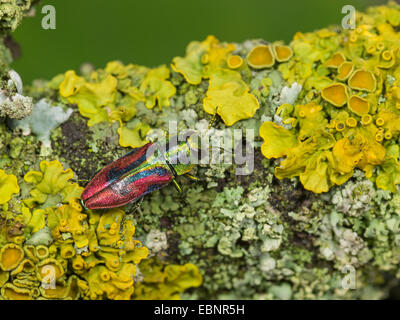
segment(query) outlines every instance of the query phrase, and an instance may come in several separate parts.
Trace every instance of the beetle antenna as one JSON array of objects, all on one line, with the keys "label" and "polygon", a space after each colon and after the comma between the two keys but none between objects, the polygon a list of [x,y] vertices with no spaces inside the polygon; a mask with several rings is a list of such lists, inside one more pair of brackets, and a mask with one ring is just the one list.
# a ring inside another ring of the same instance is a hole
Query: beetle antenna
[{"label": "beetle antenna", "polygon": [[215,123],[217,114],[218,106],[217,106],[214,114],[213,115],[213,116],[208,126],[207,131],[211,129],[212,125]]},{"label": "beetle antenna", "polygon": [[163,130],[164,134],[164,138],[167,140],[168,140],[169,134],[169,133],[167,130]]},{"label": "beetle antenna", "polygon": [[82,206],[85,210],[89,210],[85,205],[82,199],[80,199],[80,202]]},{"label": "beetle antenna", "polygon": [[86,179],[73,179],[73,181],[80,182],[87,182],[90,180]]}]

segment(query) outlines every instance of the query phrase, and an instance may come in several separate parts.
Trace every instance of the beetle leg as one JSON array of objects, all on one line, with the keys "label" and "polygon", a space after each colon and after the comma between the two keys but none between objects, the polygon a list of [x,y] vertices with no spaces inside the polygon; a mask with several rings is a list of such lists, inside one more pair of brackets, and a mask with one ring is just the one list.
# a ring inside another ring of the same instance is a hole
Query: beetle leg
[{"label": "beetle leg", "polygon": [[185,177],[186,177],[192,180],[196,181],[200,181],[200,179],[194,176],[187,173],[186,172]]},{"label": "beetle leg", "polygon": [[[148,140],[148,141],[152,143],[154,143],[159,139],[156,137],[151,137],[146,139]],[[168,140],[168,134],[169,134],[167,130],[163,130],[164,136],[165,139]]]},{"label": "beetle leg", "polygon": [[182,192],[182,189],[181,188],[175,179],[171,180],[173,181],[175,186],[179,192]]},{"label": "beetle leg", "polygon": [[139,211],[140,215],[141,213],[140,207],[144,199],[144,197],[141,197],[139,201],[136,202],[135,207],[133,213],[137,211]]},{"label": "beetle leg", "polygon": [[132,205],[133,206],[128,208],[130,209],[132,208],[132,211],[129,211],[129,214],[133,214],[137,212],[139,212],[140,215],[142,215],[142,212],[140,208],[142,203],[144,199],[143,195],[142,197],[140,197],[137,201],[132,204]]}]

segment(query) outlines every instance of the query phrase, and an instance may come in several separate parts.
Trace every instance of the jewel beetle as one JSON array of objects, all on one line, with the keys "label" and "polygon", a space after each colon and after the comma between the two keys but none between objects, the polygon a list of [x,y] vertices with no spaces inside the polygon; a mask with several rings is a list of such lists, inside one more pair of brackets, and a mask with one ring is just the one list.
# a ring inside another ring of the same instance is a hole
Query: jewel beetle
[{"label": "jewel beetle", "polygon": [[[196,166],[190,160],[194,156],[198,157],[199,153],[197,144],[193,141],[190,135],[184,140],[178,142],[177,139],[172,139],[163,145],[157,142],[150,142],[143,146],[134,149],[125,155],[109,164],[99,171],[86,186],[81,196],[82,204],[89,209],[103,209],[119,207],[139,199],[149,193],[162,188],[173,181],[180,192],[181,190],[175,179],[177,176],[184,175],[192,179],[199,180],[188,173]],[[171,140],[177,142],[171,144]]]}]

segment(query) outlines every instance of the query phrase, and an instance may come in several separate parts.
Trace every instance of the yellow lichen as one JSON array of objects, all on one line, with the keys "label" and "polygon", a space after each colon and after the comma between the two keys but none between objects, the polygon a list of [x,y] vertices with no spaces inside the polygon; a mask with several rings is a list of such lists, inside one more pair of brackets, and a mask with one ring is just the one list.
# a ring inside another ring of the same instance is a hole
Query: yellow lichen
[{"label": "yellow lichen", "polygon": [[4,271],[10,271],[17,267],[19,263],[23,260],[24,256],[24,252],[22,248],[19,246],[15,244],[10,243],[1,248],[0,253],[0,268]]},{"label": "yellow lichen", "polygon": [[339,132],[345,131],[343,130],[347,127],[346,126],[344,121],[337,121],[335,127],[335,129]]},{"label": "yellow lichen", "polygon": [[192,264],[178,265],[167,265],[158,260],[153,258],[142,262],[139,268],[143,276],[143,280],[136,285],[135,289],[134,298],[137,300],[172,300],[180,299],[180,293],[191,287],[198,287],[202,282],[202,278],[196,266]]},{"label": "yellow lichen", "polygon": [[[260,136],[264,139],[264,143],[261,147],[261,151],[265,157],[270,158],[279,158],[286,155],[288,150],[295,147],[298,143],[295,135],[294,135],[288,130],[271,122],[264,122],[260,128]],[[278,138],[282,143],[278,144],[274,143]]]},{"label": "yellow lichen", "polygon": [[[213,36],[208,36],[207,39],[202,42],[194,41],[189,44],[186,49],[186,56],[182,58],[183,57],[175,57],[171,66],[173,70],[180,73],[185,77],[186,81],[190,84],[196,85],[200,83],[204,75],[203,72],[203,67],[202,58],[204,54],[206,54],[212,43],[214,43],[218,40]],[[203,59],[203,62],[208,62]]]},{"label": "yellow lichen", "polygon": [[2,271],[0,268],[0,288],[4,286],[4,284],[6,284],[9,279],[9,274],[10,276],[9,272]]},{"label": "yellow lichen", "polygon": [[75,300],[80,297],[80,290],[78,286],[79,281],[77,276],[73,275],[66,280],[68,281],[64,281],[58,282],[54,287],[48,286],[50,287],[40,287],[40,292],[43,297],[49,299],[61,299],[68,300],[66,299]]},{"label": "yellow lichen", "polygon": [[206,96],[203,101],[204,110],[208,113],[213,114],[217,112],[228,126],[232,125],[239,120],[246,119],[254,116],[255,112],[260,106],[256,97],[249,93],[249,87],[247,83],[243,81],[240,71],[240,67],[243,63],[242,58],[237,55],[231,55],[235,48],[234,44],[220,43],[214,36],[210,36],[202,42],[193,42],[189,44],[185,58],[179,57],[174,58],[171,66],[173,70],[182,74],[188,83],[193,84],[199,84],[202,79],[209,79],[209,86]]},{"label": "yellow lichen", "polygon": [[234,69],[240,68],[243,64],[243,60],[241,56],[237,55],[232,55],[228,57],[227,62],[229,68]]},{"label": "yellow lichen", "polygon": [[168,68],[164,65],[157,68],[152,69],[147,72],[145,77],[142,82],[139,89],[143,94],[145,98],[145,103],[147,108],[153,108],[157,103],[160,108],[170,106],[169,98],[175,95],[176,89],[167,79],[171,76]]},{"label": "yellow lichen", "polygon": [[[0,242],[2,246],[0,253],[0,272],[1,298],[14,300],[33,299],[132,299],[136,288],[136,268],[148,255],[150,251],[134,238],[135,230],[132,217],[119,208],[97,212],[84,209],[79,202],[79,194],[75,197],[64,197],[65,190],[73,174],[71,170],[64,170],[58,161],[42,162],[40,171],[31,171],[25,180],[31,183],[47,197],[53,196],[58,201],[28,201],[32,208],[33,214],[22,214],[12,222],[26,221],[26,230],[20,237],[19,244],[9,242],[3,245],[9,238],[3,236],[3,231],[8,235],[9,229],[0,229]],[[201,282],[201,277],[194,265],[166,267],[164,283],[158,285],[161,295],[165,294],[164,286],[168,286],[169,294],[163,297],[172,299],[189,287],[196,286]],[[0,212],[1,219],[5,212]]]},{"label": "yellow lichen", "polygon": [[32,300],[32,295],[31,290],[23,288],[20,288],[10,283],[6,283],[1,289],[1,296],[8,300]]},{"label": "yellow lichen", "polygon": [[274,45],[273,46],[273,52],[275,57],[278,62],[285,62],[289,60],[293,55],[293,52],[290,46],[276,44]]},{"label": "yellow lichen", "polygon": [[353,128],[357,126],[357,120],[355,118],[351,117],[350,117],[346,119],[346,126],[350,127],[348,128]]},{"label": "yellow lichen", "polygon": [[78,198],[83,190],[77,183],[73,183],[69,181],[74,175],[71,169],[64,170],[61,164],[57,161],[42,161],[40,164],[40,171],[30,171],[24,176],[24,180],[28,183],[34,185],[34,187],[30,192],[31,198],[24,201],[30,208],[34,207],[37,204],[43,204],[47,202],[57,203],[62,202],[66,203],[73,198]]},{"label": "yellow lichen", "polygon": [[195,41],[190,43],[187,48],[185,57],[175,57],[171,66],[173,70],[182,74],[188,83],[196,85],[200,83],[203,78],[208,78],[212,76],[213,72],[219,69],[228,67],[227,60],[231,55],[231,53],[235,48],[235,44],[221,44],[215,36],[210,35],[202,42]]},{"label": "yellow lichen", "polygon": [[150,126],[142,123],[136,122],[131,122],[125,125],[121,121],[121,125],[118,130],[119,138],[119,144],[124,147],[128,147],[135,148],[140,147],[149,142],[145,140],[145,138],[147,133],[151,130]]},{"label": "yellow lichen", "polygon": [[371,123],[373,118],[372,117],[372,116],[368,114],[364,114],[361,119],[361,122],[365,125],[367,125]]},{"label": "yellow lichen", "polygon": [[[67,71],[64,76],[63,80],[59,86],[60,95],[70,103],[77,105],[80,113],[85,117],[89,118],[88,125],[91,126],[101,122],[109,122],[118,121],[120,124],[120,132],[126,132],[125,128],[130,126],[130,121],[136,116],[136,107],[139,102],[144,102],[145,106],[150,109],[157,105],[160,108],[170,106],[170,98],[175,95],[176,89],[169,80],[170,76],[170,71],[168,67],[164,65],[152,69],[130,64],[125,66],[120,61],[113,61],[108,63],[105,69],[100,69],[91,73],[89,76],[81,77],[76,75],[74,71]],[[127,140],[122,137],[122,141]]]},{"label": "yellow lichen", "polygon": [[338,52],[334,54],[329,60],[325,62],[325,66],[331,68],[337,68],[343,63],[347,60],[341,52]]},{"label": "yellow lichen", "polygon": [[[197,85],[206,79],[209,83],[203,105],[206,112],[219,114],[227,126],[243,119],[252,118],[259,107],[258,96],[263,106],[263,116],[272,116],[267,108],[275,108],[275,93],[268,97],[273,75],[267,69],[263,81],[252,78],[256,72],[250,70],[239,55],[246,56],[248,64],[255,69],[269,67],[280,61],[278,69],[283,78],[282,85],[289,86],[296,82],[304,88],[293,103],[279,106],[273,122],[264,122],[260,128],[260,136],[265,140],[260,150],[268,158],[282,158],[274,173],[278,179],[298,177],[306,189],[318,193],[327,191],[333,186],[345,183],[358,168],[380,188],[396,192],[400,181],[399,148],[397,144],[400,133],[400,71],[398,65],[400,41],[396,27],[400,25],[400,10],[380,8],[357,16],[357,29],[338,32],[336,27],[308,33],[296,33],[290,46],[266,45],[251,41],[252,51],[247,46],[222,43],[210,35],[205,41],[190,44],[185,58],[176,57],[171,68],[182,75],[188,84]],[[1,246],[8,241],[20,248],[25,255],[17,266],[12,267],[16,254],[8,253],[1,256],[9,271],[1,271],[0,276],[2,298],[38,298],[73,299],[80,297],[85,299],[178,298],[180,292],[202,282],[198,271],[194,265],[175,266],[151,261],[138,265],[144,277],[139,284],[134,280],[137,266],[149,253],[134,237],[133,218],[120,209],[106,210],[100,213],[84,209],[79,205],[80,187],[69,182],[72,173],[48,162],[40,171],[31,171],[24,177],[30,189],[31,198],[24,201],[33,211],[22,207],[19,222],[23,221],[26,228],[20,235],[10,237],[6,228],[0,239]],[[176,88],[169,82],[170,72],[167,66],[152,69],[131,65],[126,66],[115,61],[88,76],[79,77],[72,71],[67,72],[60,86],[60,93],[64,101],[77,104],[81,114],[90,118],[89,125],[104,121],[119,121],[120,145],[135,147],[145,143],[145,136],[150,128],[135,118],[137,102],[142,102],[149,108],[168,106]],[[44,289],[39,282],[47,275],[45,266],[56,271],[57,289]],[[10,214],[6,204],[2,217]],[[11,195],[4,198],[3,203],[10,201]]]},{"label": "yellow lichen", "polygon": [[210,114],[218,113],[221,117],[227,126],[231,126],[237,121],[248,118],[253,117],[259,106],[258,100],[253,95],[249,93],[249,88],[237,72],[226,69],[221,69],[212,76],[207,94],[207,96],[202,103],[205,111]]},{"label": "yellow lichen", "polygon": [[360,116],[361,116],[369,112],[369,101],[361,97],[354,95],[353,95],[349,98],[348,105],[349,109],[353,112]]},{"label": "yellow lichen", "polygon": [[350,76],[354,69],[354,64],[351,62],[343,62],[338,68],[337,80],[338,79],[344,82]]},{"label": "yellow lichen", "polygon": [[15,194],[19,193],[20,189],[17,181],[17,177],[11,174],[6,174],[5,171],[0,169],[0,205],[8,202],[11,198],[13,194]]},{"label": "yellow lichen", "polygon": [[366,91],[371,92],[375,91],[376,87],[376,80],[374,75],[372,72],[365,70],[358,69],[351,75],[348,81],[349,86],[353,89],[362,90]]},{"label": "yellow lichen", "polygon": [[88,125],[91,126],[102,121],[108,121],[108,114],[105,107],[114,101],[117,90],[117,86],[118,82],[116,78],[110,75],[106,76],[102,81],[97,80],[92,82],[87,82],[81,77],[77,76],[74,71],[71,70],[66,72],[64,81],[60,85],[60,95],[67,98],[70,103],[77,104],[80,113],[84,116],[89,118]]},{"label": "yellow lichen", "polygon": [[129,300],[134,292],[134,278],[136,275],[136,267],[132,264],[122,264],[124,265],[115,272],[108,270],[107,267],[100,265],[93,267],[85,277],[89,285],[89,290],[84,294],[93,299],[100,299],[106,297],[110,299],[121,300]]},{"label": "yellow lichen", "polygon": [[[281,162],[279,167],[275,167],[275,176],[280,179],[298,176],[304,187],[316,193],[327,192],[334,184],[339,185],[347,181],[353,174],[355,167],[363,170],[367,177],[371,177],[374,166],[384,164],[385,149],[380,143],[380,136],[384,137],[372,123],[372,117],[368,114],[364,114],[360,124],[355,117],[350,117],[348,112],[344,111],[338,112],[336,108],[327,109],[334,118],[328,123],[323,107],[313,102],[303,105],[283,106],[277,111],[285,124],[287,118],[294,126],[290,129],[286,129],[271,122],[264,122],[260,128],[260,136],[265,140],[261,148],[262,153],[268,158],[277,158],[286,157]],[[382,126],[387,122],[379,120],[378,124]],[[389,115],[382,114],[383,119]]]},{"label": "yellow lichen", "polygon": [[341,107],[347,103],[348,97],[348,91],[347,87],[343,84],[339,83],[335,83],[333,84],[326,86],[328,87],[323,88],[321,94],[324,99],[332,104],[337,107]]},{"label": "yellow lichen", "polygon": [[377,175],[376,181],[377,187],[385,190],[389,190],[394,193],[398,192],[397,191],[397,185],[400,184],[400,164],[398,160],[399,154],[399,146],[395,145],[391,145],[388,149],[386,154],[385,161],[382,165],[382,170],[378,176]]},{"label": "yellow lichen", "polygon": [[[235,49],[235,45],[230,43],[226,44],[222,44],[215,38],[211,38],[211,41],[209,41],[209,47],[206,53],[202,56],[203,70],[203,78],[211,78],[215,72],[221,69],[225,69],[228,67],[227,62],[228,58]],[[210,40],[210,37],[206,38]]]},{"label": "yellow lichen", "polygon": [[[35,256],[40,260],[42,260],[48,258],[49,254],[49,250],[46,246],[42,245],[38,245],[35,249]],[[39,231],[41,229],[40,227]],[[44,225],[43,226],[44,228]]]},{"label": "yellow lichen", "polygon": [[22,272],[25,273],[31,273],[35,271],[35,265],[33,261],[29,259],[25,259],[17,265],[19,266],[13,270],[12,269],[11,275],[14,276]]},{"label": "yellow lichen", "polygon": [[39,262],[37,265],[37,275],[39,280],[42,281],[47,275],[51,274],[54,278],[56,280],[60,279],[64,274],[65,272],[63,267],[60,262],[53,258],[49,258]]},{"label": "yellow lichen", "polygon": [[247,56],[247,61],[250,66],[256,69],[261,69],[270,67],[274,65],[275,61],[275,59],[271,46],[269,45],[260,44],[252,49]]}]

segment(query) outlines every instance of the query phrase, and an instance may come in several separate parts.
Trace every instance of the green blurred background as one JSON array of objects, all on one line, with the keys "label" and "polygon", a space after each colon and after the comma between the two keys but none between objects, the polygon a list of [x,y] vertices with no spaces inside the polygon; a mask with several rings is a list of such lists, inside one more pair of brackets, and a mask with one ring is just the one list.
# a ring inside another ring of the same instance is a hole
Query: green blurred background
[{"label": "green blurred background", "polygon": [[[174,56],[184,55],[186,45],[192,40],[203,40],[208,34],[213,34],[221,40],[238,42],[253,38],[261,38],[272,41],[282,39],[288,43],[296,31],[310,31],[332,24],[340,24],[343,17],[341,11],[342,5],[351,4],[358,10],[363,10],[370,5],[382,3],[387,1],[368,0],[198,0],[44,0],[38,5],[35,18],[26,18],[14,34],[14,38],[21,44],[22,55],[14,64],[14,68],[20,73],[26,83],[38,78],[50,78],[69,69],[79,70],[80,65],[85,62],[91,62],[97,67],[103,67],[109,60],[118,59],[124,62],[152,66],[170,62]],[[56,30],[45,30],[41,28],[41,21],[44,16],[40,11],[45,4],[52,4],[56,9]]]}]

